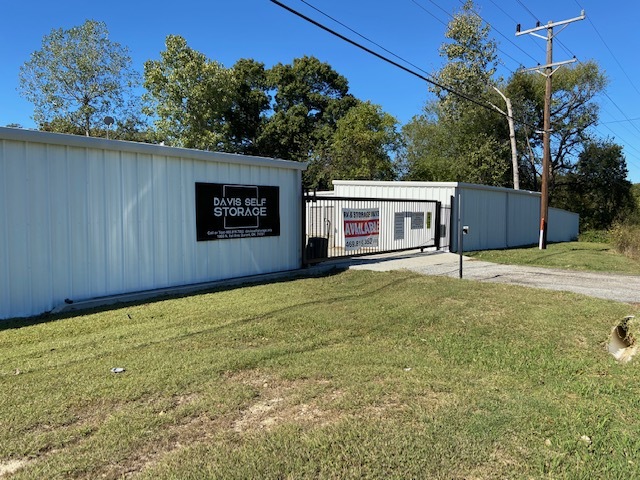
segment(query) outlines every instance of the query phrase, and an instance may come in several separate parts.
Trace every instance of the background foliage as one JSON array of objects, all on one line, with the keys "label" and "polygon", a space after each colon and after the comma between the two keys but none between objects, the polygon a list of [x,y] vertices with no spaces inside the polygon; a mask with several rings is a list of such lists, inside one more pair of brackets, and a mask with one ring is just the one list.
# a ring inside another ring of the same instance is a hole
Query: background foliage
[{"label": "background foliage", "polygon": [[[280,158],[309,163],[303,180],[306,187],[330,189],[333,179],[455,181],[513,187],[514,169],[510,156],[515,153],[521,188],[538,191],[541,177],[544,77],[535,72],[517,72],[507,79],[495,76],[500,61],[497,41],[492,38],[490,26],[483,22],[473,1],[467,0],[452,17],[439,50],[443,63],[433,74],[428,99],[422,112],[404,126],[380,107],[350,93],[348,80],[326,63],[310,55],[268,67],[254,58],[241,59],[229,68],[191,48],[181,36],[169,35],[159,56],[144,63],[143,99],[139,98],[139,75],[132,69],[127,49],[109,39],[106,24],[92,20],[68,30],[58,29],[43,38],[43,45],[23,66],[20,73],[22,94],[34,104],[34,117],[42,130],[86,135],[107,136],[103,120],[106,114],[117,118],[112,138],[161,143],[174,146]],[[593,136],[591,127],[600,119],[597,95],[605,91],[608,80],[596,62],[590,61],[562,67],[553,74],[550,205],[576,211],[582,216],[582,229],[606,229],[619,222],[638,223],[637,202],[633,202],[623,149],[611,141]],[[502,94],[512,101],[516,147],[512,152]]]}]

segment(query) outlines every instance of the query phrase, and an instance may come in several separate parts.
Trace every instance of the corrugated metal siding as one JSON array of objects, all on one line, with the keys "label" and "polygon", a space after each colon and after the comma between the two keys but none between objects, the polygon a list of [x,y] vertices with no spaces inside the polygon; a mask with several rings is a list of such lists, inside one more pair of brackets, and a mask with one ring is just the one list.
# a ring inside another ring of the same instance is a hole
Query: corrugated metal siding
[{"label": "corrugated metal siding", "polygon": [[407,199],[430,200],[440,201],[442,205],[451,206],[451,196],[455,195],[457,183],[407,182],[377,181],[333,181],[335,196],[348,196],[350,197],[359,196],[371,198],[386,198]]},{"label": "corrugated metal siding", "polygon": [[555,208],[549,208],[549,218],[547,239],[551,242],[560,242],[578,239],[579,225],[579,215],[575,213]]},{"label": "corrugated metal siding", "polygon": [[469,234],[465,235],[463,242],[465,250],[478,250],[496,248],[496,245],[505,245],[507,233],[505,219],[507,206],[506,201],[507,193],[501,192],[462,188],[462,224],[469,226]]},{"label": "corrugated metal siding", "polygon": [[[450,250],[457,251],[457,197],[459,192],[462,196],[462,223],[470,227],[470,233],[463,238],[463,246],[465,251],[502,248],[538,244],[540,217],[540,193],[534,192],[462,183],[410,182],[342,181],[334,181],[336,196],[353,196],[364,197],[438,200],[444,205],[451,205],[451,197],[454,197],[452,214],[453,220]],[[577,214],[557,209],[550,209],[550,218],[548,224],[548,241],[570,241],[578,236],[579,217]]]},{"label": "corrugated metal siding", "polygon": [[536,194],[525,195],[519,194],[509,194],[508,199],[509,205],[509,209],[507,221],[509,232],[508,241],[505,247],[511,247],[536,244],[539,234],[540,202],[540,196]]},{"label": "corrugated metal siding", "polygon": [[[299,267],[301,255],[300,238],[301,199],[300,188],[301,165],[285,162],[176,149],[32,132],[15,132],[10,129],[0,129],[0,314],[0,318],[32,315],[50,310],[67,298],[78,299],[295,269]],[[195,218],[195,182],[228,183],[251,185],[272,185],[280,187],[281,236],[197,242]]]}]

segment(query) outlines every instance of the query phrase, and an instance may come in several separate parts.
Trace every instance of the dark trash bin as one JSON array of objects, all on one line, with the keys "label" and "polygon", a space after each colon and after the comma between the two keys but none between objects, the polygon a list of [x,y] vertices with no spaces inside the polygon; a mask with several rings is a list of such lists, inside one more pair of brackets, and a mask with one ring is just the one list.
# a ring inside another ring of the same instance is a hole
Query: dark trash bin
[{"label": "dark trash bin", "polygon": [[307,244],[306,249],[306,259],[309,260],[320,259],[324,259],[328,258],[328,238],[320,237],[310,237]]}]

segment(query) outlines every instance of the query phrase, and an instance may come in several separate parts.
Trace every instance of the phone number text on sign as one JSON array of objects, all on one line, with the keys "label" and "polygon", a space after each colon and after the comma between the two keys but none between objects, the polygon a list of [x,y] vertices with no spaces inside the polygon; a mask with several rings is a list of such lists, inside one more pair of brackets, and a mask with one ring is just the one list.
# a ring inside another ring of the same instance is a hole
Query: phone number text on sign
[{"label": "phone number text on sign", "polygon": [[374,209],[343,209],[343,220],[345,240],[345,250],[353,250],[365,247],[378,247],[379,229],[380,217],[378,208]]}]

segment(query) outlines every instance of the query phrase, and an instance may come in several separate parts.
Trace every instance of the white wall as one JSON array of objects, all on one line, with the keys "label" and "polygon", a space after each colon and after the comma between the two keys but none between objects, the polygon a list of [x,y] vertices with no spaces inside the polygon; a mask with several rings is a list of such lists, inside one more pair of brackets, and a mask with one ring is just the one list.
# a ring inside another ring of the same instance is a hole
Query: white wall
[{"label": "white wall", "polygon": [[[0,127],[0,319],[38,314],[53,309],[67,298],[79,300],[108,295],[296,269],[300,264],[301,173],[306,164],[277,160],[31,131]],[[195,218],[195,182],[279,186],[281,236],[197,242]]]}]

